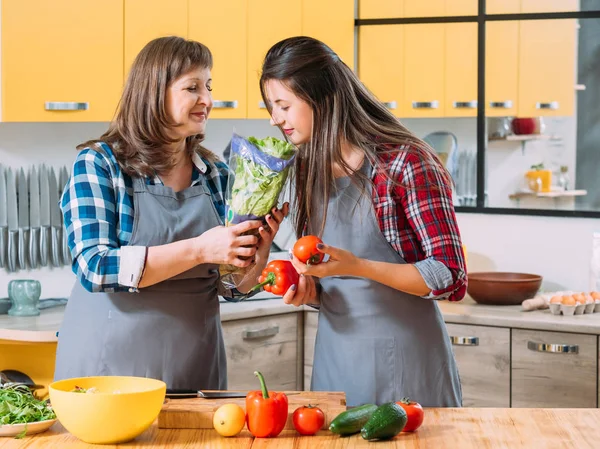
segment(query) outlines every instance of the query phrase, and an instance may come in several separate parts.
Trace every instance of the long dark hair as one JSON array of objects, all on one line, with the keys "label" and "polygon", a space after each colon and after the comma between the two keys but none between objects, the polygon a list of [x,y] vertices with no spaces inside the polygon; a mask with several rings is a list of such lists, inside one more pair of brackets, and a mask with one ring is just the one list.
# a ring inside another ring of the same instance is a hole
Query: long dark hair
[{"label": "long dark hair", "polygon": [[[168,134],[168,129],[176,126],[166,112],[165,102],[167,90],[171,83],[181,76],[196,68],[212,68],[212,54],[206,46],[198,42],[174,36],[154,39],[143,48],[133,62],[119,104],[117,113],[109,128],[99,139],[86,142],[77,146],[78,150],[88,147],[94,147],[100,140],[110,145],[122,170],[130,176],[149,176],[166,172],[174,166],[174,154],[166,148],[170,144],[175,142]],[[203,133],[186,138],[186,148],[189,154],[196,152],[210,160],[215,160],[216,156],[199,144],[205,139]]]},{"label": "long dark hair", "polygon": [[298,201],[297,211],[293,218],[296,234],[300,236],[311,218],[311,211],[318,207],[323,211],[320,228],[323,232],[328,201],[333,180],[333,167],[335,163],[350,174],[353,180],[361,182],[364,188],[368,179],[345,162],[342,156],[341,145],[343,141],[362,149],[369,161],[380,168],[379,157],[381,152],[406,151],[417,153],[427,164],[431,164],[437,169],[434,183],[440,188],[452,185],[452,179],[431,148],[407,129],[363,84],[356,75],[338,56],[334,51],[321,41],[308,37],[292,37],[275,44],[268,52],[263,63],[260,84],[263,99],[271,114],[272,108],[266,93],[266,81],[279,80],[298,97],[308,103],[313,112],[313,128],[310,142],[300,145],[298,157],[294,170],[295,190]]}]

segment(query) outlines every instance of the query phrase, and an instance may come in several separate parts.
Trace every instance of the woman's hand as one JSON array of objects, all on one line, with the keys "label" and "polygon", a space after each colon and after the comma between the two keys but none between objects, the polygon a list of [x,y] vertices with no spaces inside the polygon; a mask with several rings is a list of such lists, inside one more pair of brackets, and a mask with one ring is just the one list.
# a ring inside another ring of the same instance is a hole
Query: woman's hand
[{"label": "woman's hand", "polygon": [[259,238],[255,235],[242,235],[245,233],[254,229],[262,228],[262,222],[259,220],[249,220],[236,225],[227,227],[223,226],[218,226],[207,231],[195,238],[195,250],[198,256],[198,263],[228,264],[242,268],[251,265],[257,250]]},{"label": "woman's hand", "polygon": [[256,264],[262,270],[268,261],[271,247],[273,240],[279,229],[281,223],[288,214],[289,210],[289,204],[287,201],[280,210],[276,207],[274,207],[269,214],[265,217],[269,230],[262,226],[259,229],[259,233],[261,237],[258,243],[258,248],[256,254]]},{"label": "woman's hand", "polygon": [[308,265],[303,263],[290,253],[292,263],[299,274],[307,276],[313,276],[319,278],[331,276],[360,276],[360,268],[362,259],[355,256],[352,252],[324,244],[317,244],[317,250],[324,254],[329,255],[329,261],[314,265]]},{"label": "woman's hand", "polygon": [[319,297],[314,277],[301,275],[297,286],[290,287],[283,297],[284,303],[293,305],[298,307],[299,306],[307,304],[311,304],[315,305],[320,303]]}]

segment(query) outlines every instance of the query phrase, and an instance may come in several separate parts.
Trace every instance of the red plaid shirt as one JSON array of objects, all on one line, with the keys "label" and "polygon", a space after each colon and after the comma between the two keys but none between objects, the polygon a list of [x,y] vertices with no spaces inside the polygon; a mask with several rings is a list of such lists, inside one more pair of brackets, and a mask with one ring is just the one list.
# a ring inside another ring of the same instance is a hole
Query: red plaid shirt
[{"label": "red plaid shirt", "polygon": [[430,297],[437,299],[446,298],[450,301],[460,301],[466,293],[467,275],[462,246],[453,205],[451,188],[445,185],[439,169],[423,160],[417,153],[404,151],[402,146],[398,151],[382,152],[379,159],[383,169],[374,169],[372,179],[374,183],[373,196],[373,204],[380,228],[386,239],[405,261],[412,264],[428,259],[440,262],[451,271],[453,282],[444,288],[433,290]]}]

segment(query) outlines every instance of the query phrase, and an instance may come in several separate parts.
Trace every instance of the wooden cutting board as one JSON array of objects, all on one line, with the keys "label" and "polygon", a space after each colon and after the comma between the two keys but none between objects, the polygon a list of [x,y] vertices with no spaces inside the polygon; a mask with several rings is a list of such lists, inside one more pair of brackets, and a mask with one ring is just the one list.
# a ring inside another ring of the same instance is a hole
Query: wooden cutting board
[{"label": "wooden cutting board", "polygon": [[[213,413],[220,406],[227,403],[236,403],[245,409],[245,398],[207,399],[193,398],[191,399],[167,399],[158,417],[158,427],[165,429],[213,429]],[[344,392],[317,392],[303,391],[301,392],[285,392],[288,396],[288,418],[285,429],[293,429],[292,414],[297,408],[303,405],[316,405],[325,413],[325,423],[322,428],[327,430],[332,420],[340,413],[346,410],[346,400]]]}]

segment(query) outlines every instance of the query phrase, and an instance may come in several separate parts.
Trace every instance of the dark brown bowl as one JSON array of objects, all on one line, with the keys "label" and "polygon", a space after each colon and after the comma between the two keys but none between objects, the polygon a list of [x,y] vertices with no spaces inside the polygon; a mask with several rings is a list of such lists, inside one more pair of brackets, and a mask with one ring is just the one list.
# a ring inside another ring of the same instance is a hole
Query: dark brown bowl
[{"label": "dark brown bowl", "polygon": [[477,303],[489,305],[519,305],[526,299],[533,298],[540,288],[543,277],[538,275],[523,273],[497,272],[477,272],[468,274],[468,285],[467,289],[468,293]]}]

